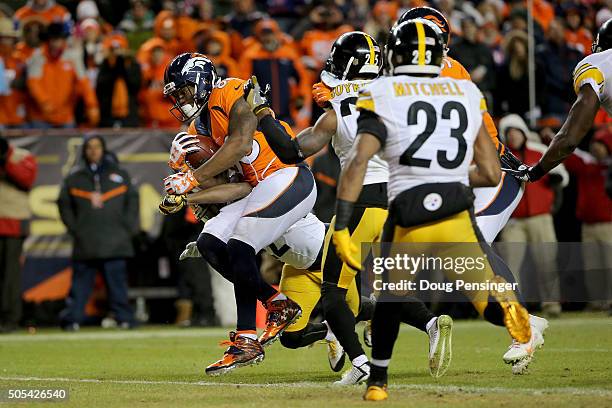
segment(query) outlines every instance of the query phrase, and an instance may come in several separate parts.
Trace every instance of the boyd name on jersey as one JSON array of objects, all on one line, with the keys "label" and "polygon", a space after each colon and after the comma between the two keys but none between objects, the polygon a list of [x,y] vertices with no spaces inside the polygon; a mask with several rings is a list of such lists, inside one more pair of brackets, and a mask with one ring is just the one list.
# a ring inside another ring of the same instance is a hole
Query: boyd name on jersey
[{"label": "boyd name on jersey", "polygon": [[468,169],[473,157],[473,145],[482,123],[482,115],[486,110],[486,104],[479,90],[471,81],[448,78],[425,78],[401,75],[390,77],[382,77],[371,82],[360,90],[357,106],[359,110],[373,112],[382,120],[387,130],[386,140],[381,140],[382,148],[382,157],[388,162],[390,175],[388,186],[389,203],[401,192],[422,184],[435,183],[460,182],[469,186]]},{"label": "boyd name on jersey", "polygon": [[[345,168],[349,153],[354,144],[357,131],[357,119],[359,114],[356,110],[355,105],[357,101],[359,90],[370,82],[368,81],[341,81],[335,78],[323,71],[321,78],[324,83],[332,89],[332,98],[330,102],[336,114],[337,122],[337,128],[336,133],[332,139],[332,145],[337,156],[340,162],[341,168]],[[369,161],[363,185],[379,183],[386,183],[388,179],[388,168],[386,162],[376,155]]]}]

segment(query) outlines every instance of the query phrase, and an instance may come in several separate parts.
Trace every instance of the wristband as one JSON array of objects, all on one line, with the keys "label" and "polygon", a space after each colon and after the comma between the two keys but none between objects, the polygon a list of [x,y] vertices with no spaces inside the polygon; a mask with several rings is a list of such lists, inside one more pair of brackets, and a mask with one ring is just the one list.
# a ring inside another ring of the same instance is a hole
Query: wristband
[{"label": "wristband", "polygon": [[347,228],[353,212],[354,202],[352,202],[340,199],[337,199],[336,203],[335,224],[334,229],[337,231]]},{"label": "wristband", "polygon": [[530,181],[536,181],[543,177],[546,173],[541,164],[542,163],[538,163],[536,166],[532,167],[529,171],[529,177]]}]

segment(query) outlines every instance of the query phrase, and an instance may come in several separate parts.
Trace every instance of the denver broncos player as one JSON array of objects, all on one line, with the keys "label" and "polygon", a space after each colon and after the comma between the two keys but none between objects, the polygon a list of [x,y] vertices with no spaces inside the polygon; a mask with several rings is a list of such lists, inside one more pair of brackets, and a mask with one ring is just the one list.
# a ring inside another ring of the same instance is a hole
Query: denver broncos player
[{"label": "denver broncos player", "polygon": [[[498,152],[504,171],[501,180],[497,186],[474,188],[474,210],[477,224],[487,244],[491,244],[509,219],[521,200],[524,190],[522,182],[515,177],[510,177],[514,170],[520,168],[522,164],[499,140],[497,130],[489,113],[484,111],[483,118],[484,124]],[[405,12],[397,22],[396,26],[411,19],[424,19],[434,23],[440,30],[444,48],[444,55],[442,69],[440,76],[460,79],[471,80],[469,73],[460,63],[447,55],[451,37],[451,28],[445,16],[435,9],[428,7],[416,7]],[[503,357],[504,362],[512,365],[512,373],[517,374],[525,373],[536,350],[544,345],[543,335],[548,326],[548,320],[534,315],[530,315],[533,337],[531,341],[527,343],[513,342]],[[502,259],[491,251],[496,258],[492,265],[496,273],[511,282],[515,281],[514,276]],[[410,305],[413,309],[409,315],[425,316],[425,306],[417,302]],[[502,321],[498,317],[489,315],[485,309],[484,316],[493,324],[501,325]],[[422,323],[415,326],[424,331]],[[404,322],[412,324],[412,322],[404,320]]]},{"label": "denver broncos player", "polygon": [[[213,157],[197,169],[175,174],[164,179],[166,192],[173,194],[185,194],[197,187],[203,186],[216,176],[238,164],[244,179],[254,188],[247,196],[221,209],[218,215],[207,221],[198,240],[198,249],[214,268],[233,282],[238,315],[236,332],[230,332],[229,346],[222,359],[208,366],[205,373],[213,375],[222,374],[237,367],[260,362],[265,356],[263,346],[270,344],[302,313],[298,305],[263,281],[256,263],[256,254],[279,238],[289,227],[308,214],[313,207],[316,197],[314,179],[308,167],[283,164],[272,151],[261,133],[257,131],[257,121],[243,97],[243,80],[232,78],[219,80],[212,62],[202,54],[185,53],[174,58],[166,68],[164,79],[164,94],[173,100],[172,114],[182,122],[190,122],[189,133],[211,136],[219,148]],[[257,298],[267,306],[267,325],[261,336],[257,338],[255,320]],[[182,169],[188,141],[182,144],[173,144],[170,166],[174,169]]]},{"label": "denver broncos player", "polygon": [[[315,125],[302,131],[296,138],[292,138],[274,118],[271,111],[263,108],[266,96],[264,91],[258,116],[264,135],[280,159],[287,163],[297,163],[319,151],[331,141],[342,167],[346,164],[356,136],[358,112],[354,109],[359,89],[378,76],[381,67],[382,57],[379,46],[373,38],[366,33],[353,31],[342,35],[334,42],[329,57],[321,74],[321,82],[312,87],[314,99],[321,107],[329,109],[317,121]],[[362,347],[354,331],[355,311],[347,309],[346,291],[355,283],[356,271],[337,257],[334,246],[330,245],[332,228],[327,233],[324,251],[322,301],[325,317],[353,364],[337,384],[348,385],[366,380],[369,372],[369,365]],[[386,189],[388,178],[387,164],[375,155],[369,162],[363,184],[364,188],[357,205],[358,209],[348,225],[344,238],[360,248],[362,243],[377,241],[387,216]],[[438,377],[444,374],[450,359],[450,353],[440,353],[439,350],[451,350],[443,346],[450,341],[450,326],[452,322],[449,316],[436,317],[432,313],[423,323],[430,337],[430,364],[432,376]],[[257,88],[250,91],[256,95],[262,92]]]},{"label": "denver broncos player", "polygon": [[612,116],[612,19],[608,19],[599,29],[596,38],[592,45],[592,54],[580,61],[573,72],[573,80],[574,88],[577,98],[571,109],[565,122],[560,130],[553,139],[549,147],[540,160],[538,164],[532,167],[524,167],[516,174],[526,181],[537,181],[569,156],[583,139],[592,125],[596,114],[601,106],[608,114]]},{"label": "denver broncos player", "polygon": [[[280,341],[283,346],[293,349],[307,346],[317,341],[325,339],[328,347],[328,355],[330,366],[333,371],[339,371],[345,362],[344,351],[326,322],[311,322],[310,317],[321,296],[322,271],[321,267],[326,227],[316,216],[311,213],[293,225],[277,240],[264,249],[267,253],[284,263],[279,286],[282,293],[298,303],[302,310],[302,315],[281,334]],[[166,195],[159,206],[161,213],[166,215],[178,211],[186,205],[197,204],[199,208],[224,205],[244,197],[250,193],[251,187],[247,182],[234,182],[222,184],[186,195]],[[355,282],[348,288],[347,301],[352,310],[359,311],[356,317],[356,321],[369,320],[373,311],[373,303],[365,298],[360,304],[358,291]],[[202,257],[195,242],[190,242],[180,256],[180,260],[192,257]],[[204,223],[208,220],[201,212],[195,211],[197,218]]]}]

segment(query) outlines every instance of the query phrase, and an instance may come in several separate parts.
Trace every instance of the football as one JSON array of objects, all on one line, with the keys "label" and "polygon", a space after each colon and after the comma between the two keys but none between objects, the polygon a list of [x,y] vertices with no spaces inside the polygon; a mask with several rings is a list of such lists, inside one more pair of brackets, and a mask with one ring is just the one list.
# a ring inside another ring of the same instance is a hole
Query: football
[{"label": "football", "polygon": [[198,150],[191,153],[185,156],[185,161],[190,169],[195,170],[211,158],[218,149],[218,147],[215,143],[213,139],[209,136],[197,135],[199,141],[197,145]]}]

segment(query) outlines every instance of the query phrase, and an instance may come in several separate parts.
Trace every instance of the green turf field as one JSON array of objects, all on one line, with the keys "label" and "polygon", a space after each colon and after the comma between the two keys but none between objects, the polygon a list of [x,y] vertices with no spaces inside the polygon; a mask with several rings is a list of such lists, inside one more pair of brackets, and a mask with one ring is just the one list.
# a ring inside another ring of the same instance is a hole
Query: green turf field
[{"label": "green turf field", "polygon": [[[151,327],[128,332],[92,329],[73,334],[44,329],[36,334],[20,333],[0,336],[0,389],[64,387],[69,390],[69,400],[52,406],[97,407],[133,406],[216,407],[342,407],[377,404],[361,402],[362,386],[338,389],[329,385],[339,376],[328,369],[324,344],[299,350],[287,350],[277,343],[268,348],[265,361],[258,366],[242,368],[222,377],[208,377],[203,374],[205,366],[220,357],[223,350],[217,344],[227,333],[221,329],[178,329],[167,327]],[[390,370],[390,399],[380,406],[422,407],[433,406],[486,407],[612,407],[612,319],[603,315],[572,314],[551,322],[544,347],[537,355],[528,375],[513,376],[500,359],[510,340],[504,329],[493,327],[481,321],[456,321],[453,342],[453,362],[447,374],[439,380],[431,379],[427,367],[427,337],[413,328],[402,328]]]}]

